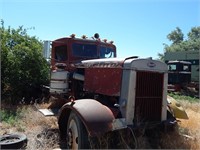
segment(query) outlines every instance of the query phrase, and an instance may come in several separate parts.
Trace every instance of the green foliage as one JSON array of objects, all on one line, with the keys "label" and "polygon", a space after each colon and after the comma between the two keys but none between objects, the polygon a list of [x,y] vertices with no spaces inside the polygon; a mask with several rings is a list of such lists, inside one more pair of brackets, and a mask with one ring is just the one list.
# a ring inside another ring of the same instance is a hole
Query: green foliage
[{"label": "green foliage", "polygon": [[160,53],[158,53],[159,60],[164,62],[164,54]]},{"label": "green foliage", "polygon": [[39,89],[42,84],[47,84],[49,80],[49,67],[45,59],[43,58],[42,53],[43,44],[36,37],[32,37],[27,34],[27,30],[21,26],[17,29],[13,29],[9,26],[6,30],[2,21],[1,24],[0,30],[1,40],[1,78],[2,98],[10,98],[12,103],[17,103],[24,97],[27,102],[31,97],[35,97],[37,94],[35,89]]},{"label": "green foliage", "polygon": [[[186,35],[188,36],[184,41],[184,35],[179,27],[176,28],[176,29],[167,35],[168,40],[172,42],[170,45],[164,44],[164,52],[168,52],[185,51],[200,51],[200,27],[195,27],[191,28],[191,31]],[[160,60],[164,60],[164,54],[158,53],[158,58],[159,56]]]},{"label": "green foliage", "polygon": [[199,102],[199,99],[194,97],[184,95],[179,92],[172,92],[167,94],[177,100],[185,100],[191,102]]},{"label": "green foliage", "polygon": [[195,41],[196,39],[200,39],[200,27],[195,27],[191,29],[191,30],[188,34],[188,38],[191,40]]},{"label": "green foliage", "polygon": [[11,110],[7,110],[4,109],[0,110],[1,121],[7,123],[12,126],[13,126],[18,123],[21,118],[23,117],[21,109],[17,109],[17,111]]},{"label": "green foliage", "polygon": [[172,44],[177,44],[182,42],[183,40],[184,35],[179,27],[176,27],[176,30],[172,31],[171,33],[167,35],[167,37],[171,42],[172,40]]},{"label": "green foliage", "polygon": [[19,132],[24,132],[25,130],[26,123],[23,120],[27,117],[25,117],[28,110],[24,107],[20,107],[16,108],[11,107],[9,108],[5,108],[0,110],[0,119],[3,124],[7,124],[11,127],[15,127]]}]

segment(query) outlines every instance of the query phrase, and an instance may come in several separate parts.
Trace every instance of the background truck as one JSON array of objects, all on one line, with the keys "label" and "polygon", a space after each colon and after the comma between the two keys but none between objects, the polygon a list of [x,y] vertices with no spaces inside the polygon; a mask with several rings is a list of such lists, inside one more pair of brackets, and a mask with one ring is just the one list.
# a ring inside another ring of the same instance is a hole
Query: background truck
[{"label": "background truck", "polygon": [[191,63],[191,81],[194,82],[199,82],[199,58],[200,54],[199,56],[199,51],[179,51],[175,52],[166,52],[164,55],[164,59],[165,63],[168,63],[168,61],[186,61]]},{"label": "background truck", "polygon": [[191,63],[187,61],[168,61],[167,66],[168,64],[168,90],[171,91],[180,91],[182,89],[186,88],[191,82]]},{"label": "background truck", "polygon": [[[184,88],[191,87],[195,88],[197,92],[199,89],[199,51],[178,51],[176,52],[165,52],[164,56],[164,60],[168,65],[168,67],[172,66],[177,68],[172,68],[175,70],[170,70],[170,68],[168,68],[169,70],[169,84],[171,84],[170,87],[175,87],[175,91],[179,91]],[[185,70],[188,68],[190,70]]]},{"label": "background truck", "polygon": [[[59,108],[58,121],[61,137],[61,138],[66,140],[68,148],[78,149],[79,148],[91,148],[91,137],[100,137],[107,133],[115,133],[118,131],[125,130],[125,136],[126,140],[133,139],[135,131],[142,128],[147,129],[153,128],[162,129],[169,126],[174,126],[176,123],[176,117],[187,118],[187,114],[177,107],[180,107],[174,100],[167,100],[167,93],[168,71],[166,64],[148,57],[145,59],[136,57],[122,58],[117,58],[116,47],[112,41],[102,40],[100,39],[98,34],[95,34],[91,39],[84,36],[81,38],[76,38],[73,33],[70,37],[58,39],[52,42],[51,55],[50,59],[51,63],[51,71],[50,92],[51,96],[55,97],[56,101],[52,108],[55,107]],[[50,51],[45,50],[45,54],[48,55]],[[47,41],[45,45],[50,45]],[[135,143],[134,139],[131,143]]]}]

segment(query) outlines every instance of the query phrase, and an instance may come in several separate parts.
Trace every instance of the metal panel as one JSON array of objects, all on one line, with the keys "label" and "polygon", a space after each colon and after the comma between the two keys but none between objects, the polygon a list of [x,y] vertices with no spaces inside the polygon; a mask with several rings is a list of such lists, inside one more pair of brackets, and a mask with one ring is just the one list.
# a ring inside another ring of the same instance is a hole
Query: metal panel
[{"label": "metal panel", "polygon": [[50,88],[64,89],[68,88],[69,87],[68,83],[65,82],[67,81],[55,81],[51,80],[50,84]]},{"label": "metal panel", "polygon": [[150,58],[146,59],[129,59],[124,62],[124,68],[122,69],[128,69],[141,71],[143,70],[147,71],[162,72],[167,72],[168,68],[167,70],[167,66],[166,64],[162,62],[157,60],[153,60]]},{"label": "metal panel", "polygon": [[85,80],[84,87],[86,90],[101,94],[113,96],[119,96],[120,93],[121,83],[122,69],[120,68],[105,68],[101,67],[103,68],[86,68],[85,71]]},{"label": "metal panel", "polygon": [[168,83],[167,85],[168,81],[168,73],[164,73],[164,77],[163,81],[164,79],[163,84],[163,94],[162,98],[163,96],[162,101],[162,114],[161,121],[163,121],[167,119],[167,95]]},{"label": "metal panel", "polygon": [[68,89],[55,89],[51,88],[50,91],[50,93],[58,93],[56,94],[67,93],[68,91]]},{"label": "metal panel", "polygon": [[191,68],[192,72],[191,76],[191,80],[195,82],[199,82],[199,71],[196,71],[199,69],[199,65],[192,65]]},{"label": "metal panel", "polygon": [[166,52],[164,56],[165,61],[168,60],[188,60],[199,59],[199,51],[179,51],[175,52]]},{"label": "metal panel", "polygon": [[[127,73],[129,72],[130,74],[130,78],[128,82],[125,77],[125,81],[123,83],[123,88],[125,87],[126,87],[125,89],[123,89],[128,94],[128,99],[126,105],[126,121],[128,125],[132,125],[133,123],[134,116],[135,104],[135,96],[136,92],[135,94],[136,84],[136,71],[130,70],[132,71],[128,71]],[[127,90],[126,88],[127,88],[128,88]],[[122,106],[123,108],[123,105]]]},{"label": "metal panel", "polygon": [[69,72],[67,71],[54,71],[56,72],[51,72],[51,79],[56,80],[66,80],[68,77]]}]

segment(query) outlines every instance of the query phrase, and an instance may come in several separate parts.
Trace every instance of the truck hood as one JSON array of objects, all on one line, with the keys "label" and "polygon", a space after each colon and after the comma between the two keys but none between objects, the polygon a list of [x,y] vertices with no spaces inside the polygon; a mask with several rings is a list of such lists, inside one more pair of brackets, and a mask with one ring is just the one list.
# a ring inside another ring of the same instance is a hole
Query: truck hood
[{"label": "truck hood", "polygon": [[122,58],[101,58],[103,59],[99,59],[85,60],[81,61],[82,64],[91,64],[106,63],[124,63],[122,62],[126,59]]},{"label": "truck hood", "polygon": [[162,62],[157,60],[153,60],[152,58],[143,58],[132,57],[128,58],[106,58],[102,59],[84,60],[80,63],[86,67],[120,67],[124,69],[138,70],[155,71],[163,72],[167,72],[167,66],[166,64]]},{"label": "truck hood", "polygon": [[99,59],[85,60],[81,61],[81,64],[86,67],[122,67],[123,65],[123,63],[125,59],[121,58],[105,58],[103,59]]},{"label": "truck hood", "polygon": [[123,69],[139,70],[151,71],[162,72],[166,72],[168,71],[167,66],[166,64],[158,60],[154,60],[150,57],[151,58],[144,58],[132,59],[128,59],[124,61]]}]

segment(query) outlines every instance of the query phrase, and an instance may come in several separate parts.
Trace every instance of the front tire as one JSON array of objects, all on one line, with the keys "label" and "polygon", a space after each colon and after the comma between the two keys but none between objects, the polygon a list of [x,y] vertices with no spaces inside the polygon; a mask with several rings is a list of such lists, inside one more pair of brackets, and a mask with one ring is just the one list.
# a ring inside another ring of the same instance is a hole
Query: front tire
[{"label": "front tire", "polygon": [[71,112],[68,120],[67,127],[67,144],[69,149],[87,149],[89,148],[88,135],[88,134],[84,125],[80,119],[76,114],[77,113]]}]

